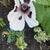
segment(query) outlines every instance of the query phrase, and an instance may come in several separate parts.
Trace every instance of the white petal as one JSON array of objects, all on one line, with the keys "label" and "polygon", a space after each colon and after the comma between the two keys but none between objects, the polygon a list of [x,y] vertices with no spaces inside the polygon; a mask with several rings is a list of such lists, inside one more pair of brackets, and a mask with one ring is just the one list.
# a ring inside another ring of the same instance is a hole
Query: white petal
[{"label": "white petal", "polygon": [[30,8],[30,11],[32,11],[32,14],[30,19],[27,15],[25,18],[26,21],[29,26],[30,28],[31,26],[31,28],[39,25],[38,21],[36,19],[36,11],[34,6],[33,3],[31,3],[29,4]]},{"label": "white petal", "polygon": [[[9,21],[13,21],[14,20],[14,17],[16,19],[16,18],[19,18],[21,14],[20,12],[14,12],[15,8],[9,12],[9,14],[7,15],[7,17]],[[13,18],[11,19],[11,18]],[[13,20],[12,19],[13,19]]]},{"label": "white petal", "polygon": [[15,4],[15,6],[18,6],[19,8],[20,4],[19,0],[14,0]]},{"label": "white petal", "polygon": [[32,2],[31,4],[30,2],[29,7],[30,5],[30,11],[32,11],[32,18],[35,19],[36,19],[36,12],[35,7]]},{"label": "white petal", "polygon": [[36,26],[38,26],[39,23],[38,22],[36,19],[30,18],[27,16],[25,16],[25,19],[29,27],[32,28]]},{"label": "white petal", "polygon": [[20,0],[21,2],[22,5],[24,2],[24,0]]},{"label": "white petal", "polygon": [[16,31],[22,31],[24,29],[25,23],[23,16],[21,20],[19,20],[19,18],[21,15],[21,13],[19,12],[14,12],[13,10],[11,11],[10,11],[7,17],[9,22],[10,29]]}]

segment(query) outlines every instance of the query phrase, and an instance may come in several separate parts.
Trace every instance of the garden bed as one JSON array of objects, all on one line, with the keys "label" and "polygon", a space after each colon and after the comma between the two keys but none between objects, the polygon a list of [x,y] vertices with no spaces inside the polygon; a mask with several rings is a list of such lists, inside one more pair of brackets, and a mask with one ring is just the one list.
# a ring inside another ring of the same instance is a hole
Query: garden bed
[{"label": "garden bed", "polygon": [[[27,26],[27,23],[25,28],[25,41],[28,45],[27,48],[25,50],[41,50],[40,48],[40,43],[39,43],[34,39],[34,36],[37,33],[33,32],[33,29],[31,29]],[[1,33],[4,30],[3,28],[0,28],[0,50],[19,50],[15,44],[15,42],[13,42],[13,43],[9,44],[6,42],[5,38],[2,35]],[[5,7],[5,6],[3,6],[3,4],[0,3],[0,17],[2,17],[4,19],[5,23],[7,23],[7,25],[5,26],[5,28],[8,27],[8,21],[7,21],[7,17],[6,16],[7,16],[7,14],[8,14],[10,10],[12,10],[13,9],[14,4],[12,4],[11,6],[8,6],[8,8]],[[42,44],[42,50],[49,50],[48,46],[46,45],[46,43]],[[12,2],[13,3],[13,2]]]}]

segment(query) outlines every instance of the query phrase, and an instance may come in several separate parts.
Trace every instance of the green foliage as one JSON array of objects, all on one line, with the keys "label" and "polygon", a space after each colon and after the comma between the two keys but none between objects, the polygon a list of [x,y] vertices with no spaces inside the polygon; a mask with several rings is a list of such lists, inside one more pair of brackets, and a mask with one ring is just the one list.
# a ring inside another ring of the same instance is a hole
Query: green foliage
[{"label": "green foliage", "polygon": [[36,3],[44,5],[50,6],[50,0],[36,0]]},{"label": "green foliage", "polygon": [[24,32],[17,32],[8,30],[9,34],[8,36],[7,34],[7,43],[12,43],[15,39],[16,41],[16,45],[19,49],[24,50],[27,46],[27,44],[24,40]]},{"label": "green foliage", "polygon": [[43,43],[41,42],[46,42],[47,39],[48,41],[48,37],[45,31],[42,31],[40,27],[36,27],[35,29],[34,27],[34,31],[38,33],[33,37],[37,40],[37,42]]},{"label": "green foliage", "polygon": [[19,34],[17,39],[16,37],[16,44],[19,49],[24,50],[27,46],[27,44],[24,40],[24,33],[22,32],[20,32],[20,36]]},{"label": "green foliage", "polygon": [[[37,3],[38,2],[43,1],[45,0],[37,0],[37,2],[35,4],[34,2],[35,6],[37,15],[37,19],[41,25],[43,29],[47,32],[48,36],[50,36],[50,6],[45,5]],[[46,1],[47,1],[48,0],[46,0]]]},{"label": "green foliage", "polygon": [[0,0],[0,3],[4,5],[6,8],[9,4],[9,7],[11,2],[10,0]]},{"label": "green foliage", "polygon": [[16,34],[15,36],[16,32],[10,31],[9,30],[9,35],[7,37],[7,42],[10,43],[14,41],[15,39]]},{"label": "green foliage", "polygon": [[35,26],[34,31],[39,33],[40,32],[42,31],[40,27],[36,27]]},{"label": "green foliage", "polygon": [[0,18],[0,27],[4,27],[6,25],[4,21],[3,22],[3,18]]}]

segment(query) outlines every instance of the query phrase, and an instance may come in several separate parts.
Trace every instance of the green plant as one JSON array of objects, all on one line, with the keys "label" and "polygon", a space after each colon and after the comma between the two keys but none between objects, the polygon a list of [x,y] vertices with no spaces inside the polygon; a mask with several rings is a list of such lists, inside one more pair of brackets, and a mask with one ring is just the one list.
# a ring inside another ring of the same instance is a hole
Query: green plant
[{"label": "green plant", "polygon": [[20,36],[18,33],[18,37],[16,39],[16,44],[19,49],[24,50],[27,46],[27,44],[24,40],[24,32],[20,32]]},{"label": "green plant", "polygon": [[0,27],[4,27],[6,25],[4,21],[3,22],[3,18],[0,18]]},{"label": "green plant", "polygon": [[9,35],[7,37],[7,43],[10,43],[14,41],[16,37],[16,34],[15,36],[16,32],[10,31],[9,30]]},{"label": "green plant", "polygon": [[[4,37],[7,39],[7,44],[8,42],[10,44],[14,41],[16,41],[15,45],[21,50],[24,50],[27,46],[27,44],[24,40],[24,32],[18,32],[12,31],[8,29],[9,30],[5,32],[4,30],[3,35],[4,35],[7,35],[7,38],[6,37],[6,36]],[[7,33],[8,33],[9,34],[7,34]]]},{"label": "green plant", "polygon": [[38,42],[40,43],[40,50],[44,50],[42,48],[43,43],[44,43],[48,40],[48,36],[45,31],[42,31],[40,27],[36,27],[35,29],[34,27],[34,30],[36,33],[34,37],[37,41]]},{"label": "green plant", "polygon": [[41,42],[46,42],[47,39],[48,41],[48,37],[45,31],[42,31],[40,27],[36,27],[35,29],[34,27],[34,31],[38,33],[36,34],[35,34],[34,38],[38,41],[36,42],[43,43]]}]

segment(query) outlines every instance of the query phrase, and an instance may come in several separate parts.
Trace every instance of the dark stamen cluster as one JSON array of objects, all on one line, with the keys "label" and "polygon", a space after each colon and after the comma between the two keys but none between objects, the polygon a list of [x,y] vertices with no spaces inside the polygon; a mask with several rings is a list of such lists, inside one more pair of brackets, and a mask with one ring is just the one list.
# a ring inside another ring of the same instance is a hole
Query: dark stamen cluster
[{"label": "dark stamen cluster", "polygon": [[21,7],[21,11],[24,12],[28,11],[30,7],[28,5],[22,4]]},{"label": "dark stamen cluster", "polygon": [[28,17],[31,18],[32,12],[30,10]]}]

